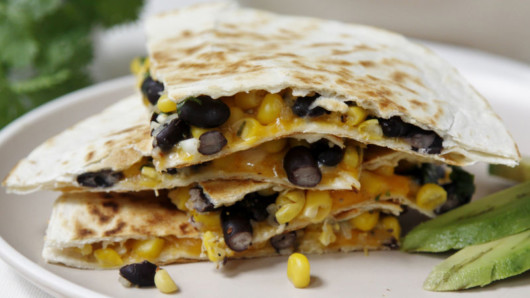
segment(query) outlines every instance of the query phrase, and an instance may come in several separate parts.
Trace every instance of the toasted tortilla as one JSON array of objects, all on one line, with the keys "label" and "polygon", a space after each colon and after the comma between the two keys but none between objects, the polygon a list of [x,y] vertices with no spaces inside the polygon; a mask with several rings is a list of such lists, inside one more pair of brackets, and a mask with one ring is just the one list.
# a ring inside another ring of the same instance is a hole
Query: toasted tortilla
[{"label": "toasted tortilla", "polygon": [[[170,204],[164,196],[156,198],[149,192],[142,193],[65,193],[55,203],[46,234],[43,255],[46,262],[63,264],[71,267],[91,269],[101,269],[119,267],[119,265],[107,265],[99,263],[92,253],[99,248],[108,247],[120,253],[124,264],[138,262],[142,260],[132,252],[136,240],[159,238],[165,239],[164,247],[158,257],[151,261],[158,264],[178,263],[204,260],[208,259],[201,247],[202,243],[199,232],[190,222],[190,217]],[[378,226],[371,232],[361,232],[350,227],[348,232],[336,233],[337,240],[326,247],[317,239],[322,229],[322,224],[316,224],[299,231],[299,251],[306,253],[319,253],[368,249],[388,249],[395,246],[397,242],[392,233]],[[267,241],[260,245],[243,252],[234,254],[229,258],[253,258],[279,255]]]},{"label": "toasted tortilla", "polygon": [[[468,165],[478,161],[511,165],[516,165],[520,157],[517,147],[498,116],[493,112],[488,103],[454,68],[427,48],[409,41],[401,35],[370,27],[302,17],[282,16],[257,10],[239,8],[235,3],[215,3],[197,5],[159,15],[148,20],[147,27],[150,74],[164,85],[168,97],[176,102],[203,95],[216,99],[254,90],[264,90],[272,94],[289,89],[294,96],[321,95],[314,104],[335,112],[343,112],[347,107],[346,102],[354,102],[373,116],[386,119],[397,115],[405,122],[436,133],[444,140],[441,154],[429,154],[421,150],[412,150],[411,145],[399,138],[372,139],[358,130],[305,118],[295,130],[302,129],[307,132],[335,135],[455,165]],[[265,134],[262,139],[229,147],[214,156],[199,156],[193,160],[184,160],[178,155],[167,155],[154,156],[158,170],[208,160],[290,134],[290,130],[281,129],[272,134]]]},{"label": "toasted tortilla", "polygon": [[[178,169],[176,174],[157,173],[155,177],[148,177],[141,174],[141,167],[149,163],[152,151],[152,144],[148,122],[149,116],[138,95],[133,95],[118,102],[100,113],[82,121],[58,135],[51,138],[31,152],[29,156],[19,162],[3,182],[8,191],[21,194],[41,190],[78,191],[133,191],[167,189],[188,185],[197,182],[215,179],[250,179],[277,184],[286,187],[297,187],[289,182],[283,169],[283,156],[285,150],[274,154],[268,154],[265,150],[258,147],[243,151],[218,159],[211,163],[188,168]],[[340,164],[336,167],[321,167],[322,181],[313,189],[348,189],[360,187],[358,179],[361,171],[361,162],[355,168],[346,171],[341,168]],[[87,173],[99,173],[103,171],[119,174],[120,178],[102,187],[87,186],[79,183],[78,176]],[[322,136],[340,146],[345,146],[341,139],[332,135]],[[312,141],[320,139],[313,134],[300,134],[295,137]]]}]

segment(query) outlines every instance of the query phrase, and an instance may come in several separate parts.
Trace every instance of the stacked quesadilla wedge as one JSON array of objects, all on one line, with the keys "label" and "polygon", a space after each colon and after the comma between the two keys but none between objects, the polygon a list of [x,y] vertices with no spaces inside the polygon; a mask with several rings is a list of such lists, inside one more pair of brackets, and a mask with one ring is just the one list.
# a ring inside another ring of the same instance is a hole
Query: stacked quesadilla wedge
[{"label": "stacked quesadilla wedge", "polygon": [[44,143],[18,164],[4,183],[12,192],[28,192],[43,189],[64,191],[63,196],[55,203],[45,242],[44,256],[47,261],[85,268],[106,268],[146,259],[159,263],[168,263],[207,259],[219,263],[231,258],[267,256],[298,251],[309,253],[393,248],[399,245],[399,224],[396,218],[406,205],[430,216],[469,201],[473,191],[472,177],[457,166],[481,161],[513,165],[518,162],[519,154],[513,140],[485,100],[472,89],[455,70],[428,50],[394,34],[369,27],[305,18],[280,16],[255,10],[239,8],[230,2],[195,6],[154,17],[147,25],[149,58],[136,63],[136,72],[143,100],[136,96],[125,99]]}]

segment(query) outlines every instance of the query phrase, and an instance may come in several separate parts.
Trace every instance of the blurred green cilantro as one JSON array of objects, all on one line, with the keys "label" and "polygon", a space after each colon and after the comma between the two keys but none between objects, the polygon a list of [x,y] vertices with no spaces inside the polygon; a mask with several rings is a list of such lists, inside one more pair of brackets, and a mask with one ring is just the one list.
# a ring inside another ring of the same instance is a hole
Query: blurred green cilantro
[{"label": "blurred green cilantro", "polygon": [[87,68],[93,57],[93,48],[90,34],[95,27],[107,28],[136,19],[143,5],[143,0],[0,0],[0,128],[30,109],[59,96],[90,84],[91,80]]}]

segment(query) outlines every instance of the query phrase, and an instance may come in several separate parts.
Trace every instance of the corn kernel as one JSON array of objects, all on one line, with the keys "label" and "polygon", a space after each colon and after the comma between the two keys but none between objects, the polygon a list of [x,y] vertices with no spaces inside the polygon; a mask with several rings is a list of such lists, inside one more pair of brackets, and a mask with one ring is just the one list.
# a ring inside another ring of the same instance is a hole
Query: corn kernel
[{"label": "corn kernel", "polygon": [[198,212],[193,214],[193,219],[196,223],[200,223],[202,226],[201,230],[221,230],[220,222],[220,213],[218,212],[210,212],[198,213]]},{"label": "corn kernel", "polygon": [[351,170],[359,168],[360,158],[357,148],[353,146],[347,146],[345,150],[342,163],[343,162],[346,167],[347,168]]},{"label": "corn kernel", "polygon": [[295,218],[302,210],[306,201],[304,191],[297,190],[295,191],[290,191],[286,193],[280,195],[276,200],[276,205],[278,209],[275,214],[276,219],[280,225],[288,222]]},{"label": "corn kernel", "polygon": [[262,128],[263,126],[255,119],[247,117],[237,122],[237,124],[239,124],[238,132],[238,136],[242,139],[247,142],[252,142],[257,140],[262,137],[261,134]]},{"label": "corn kernel", "polygon": [[149,261],[155,260],[160,254],[163,248],[165,243],[164,239],[160,238],[155,238],[151,239],[141,240],[136,240],[133,245],[133,252],[140,257],[148,260]]},{"label": "corn kernel", "polygon": [[376,173],[383,176],[390,176],[394,174],[394,167],[392,166],[382,166],[373,171]]},{"label": "corn kernel", "polygon": [[168,113],[173,112],[177,110],[177,104],[173,101],[167,97],[168,96],[164,94],[162,95],[161,95],[157,102],[157,107],[160,111],[164,113]]},{"label": "corn kernel", "polygon": [[189,210],[186,206],[186,204],[190,197],[189,193],[190,187],[180,187],[173,190],[168,193],[168,196],[173,204],[176,205],[179,210],[184,211],[189,211]]},{"label": "corn kernel", "polygon": [[428,209],[429,210],[433,210],[438,207],[444,204],[447,200],[447,193],[444,188],[436,184],[432,183],[427,183],[420,188],[416,196],[416,202],[420,208]]},{"label": "corn kernel", "polygon": [[387,188],[385,183],[383,179],[378,175],[364,170],[360,178],[360,182],[362,186],[362,190],[373,198],[374,198],[384,193]]},{"label": "corn kernel", "polygon": [[202,239],[203,249],[206,250],[209,260],[216,263],[222,262],[226,258],[227,254],[225,249],[223,248],[224,244],[224,241],[219,239],[220,238],[216,236],[210,231],[208,231],[203,234]]},{"label": "corn kernel", "polygon": [[361,214],[351,219],[351,224],[356,228],[360,230],[365,232],[370,231],[375,227],[379,219],[379,211],[369,211]]},{"label": "corn kernel", "polygon": [[331,210],[332,204],[332,200],[329,191],[307,191],[306,200],[302,213],[304,217],[308,218],[312,223],[318,223],[323,221],[329,214]]},{"label": "corn kernel", "polygon": [[116,251],[110,248],[101,248],[94,251],[94,255],[98,263],[101,267],[117,267],[122,265],[123,261],[119,255]]},{"label": "corn kernel", "polygon": [[359,124],[358,128],[359,132],[369,140],[382,140],[383,138],[383,132],[381,127],[379,124],[377,119],[371,119],[369,120],[363,121],[363,122]]},{"label": "corn kernel", "polygon": [[280,139],[272,141],[267,142],[262,145],[262,148],[267,152],[272,154],[273,153],[277,153],[283,150],[287,144],[287,139],[283,138],[284,139]]},{"label": "corn kernel", "polygon": [[92,245],[88,244],[85,244],[83,247],[79,248],[77,248],[80,253],[84,256],[90,255],[93,251]]},{"label": "corn kernel", "polygon": [[263,125],[267,125],[275,122],[278,117],[280,117],[281,112],[283,107],[283,100],[281,96],[277,94],[267,94],[264,98],[259,107],[256,116],[257,120]]},{"label": "corn kernel", "polygon": [[211,130],[211,129],[197,127],[195,126],[191,126],[191,133],[194,138],[199,139],[202,134]]},{"label": "corn kernel", "polygon": [[398,219],[394,216],[385,216],[381,221],[382,227],[391,233],[392,233],[393,237],[398,240],[400,239],[401,229]]},{"label": "corn kernel", "polygon": [[230,116],[228,120],[228,123],[234,123],[245,117],[245,114],[241,108],[237,107],[230,107]]},{"label": "corn kernel", "polygon": [[298,253],[294,253],[289,256],[287,264],[287,275],[289,279],[296,288],[304,288],[308,286],[310,282],[310,265],[308,260],[306,256],[302,254]]},{"label": "corn kernel", "polygon": [[135,75],[139,75],[143,70],[144,60],[144,58],[140,57],[136,57],[131,61],[130,65],[130,69],[131,73]]},{"label": "corn kernel", "polygon": [[178,287],[173,280],[167,271],[163,269],[158,269],[155,274],[154,279],[155,286],[163,293],[167,294],[172,293],[178,291]]},{"label": "corn kernel", "polygon": [[158,180],[160,179],[160,175],[159,174],[155,169],[154,167],[147,166],[143,166],[141,169],[141,175],[142,175],[149,178],[154,180]]},{"label": "corn kernel", "polygon": [[350,126],[356,126],[358,125],[366,119],[367,113],[363,108],[356,106],[355,106],[348,107],[347,113],[347,118],[346,123]]},{"label": "corn kernel", "polygon": [[335,242],[337,238],[334,232],[334,227],[332,227],[332,225],[328,223],[325,223],[322,227],[322,231],[319,236],[319,240],[324,246],[328,246],[331,243]]},{"label": "corn kernel", "polygon": [[259,106],[262,100],[262,96],[261,92],[257,91],[251,91],[249,92],[241,92],[236,94],[234,98],[234,103],[242,109],[245,110],[257,107]]}]

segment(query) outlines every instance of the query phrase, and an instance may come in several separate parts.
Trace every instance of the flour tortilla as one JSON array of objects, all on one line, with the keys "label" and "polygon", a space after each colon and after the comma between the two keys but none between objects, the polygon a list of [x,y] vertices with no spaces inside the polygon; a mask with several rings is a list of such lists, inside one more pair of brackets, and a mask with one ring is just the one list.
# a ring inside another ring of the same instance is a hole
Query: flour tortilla
[{"label": "flour tortilla", "polygon": [[[178,103],[190,96],[206,95],[215,99],[253,90],[266,90],[272,94],[290,88],[296,97],[315,93],[321,94],[320,105],[334,111],[344,110],[346,101],[353,101],[375,116],[387,119],[397,115],[406,122],[437,133],[444,140],[442,154],[426,154],[412,150],[410,145],[397,138],[387,138],[372,141],[355,129],[330,131],[324,124],[316,126],[313,119],[308,119],[305,127],[309,132],[329,133],[435,160],[454,165],[468,165],[478,161],[511,165],[516,165],[520,157],[517,147],[498,116],[494,113],[486,100],[451,66],[427,48],[413,43],[400,35],[371,27],[303,17],[282,16],[257,10],[239,8],[235,3],[222,3],[197,5],[159,15],[148,20],[146,29],[152,76],[163,83],[169,97]],[[174,160],[170,159],[158,168],[182,165],[183,160]]]},{"label": "flour tortilla", "polygon": [[[179,169],[177,174],[160,174],[157,180],[143,179],[139,173],[141,164],[151,157],[152,143],[148,121],[150,115],[142,104],[139,95],[133,95],[118,102],[98,114],[82,121],[71,128],[51,138],[38,147],[27,157],[19,162],[3,182],[8,191],[21,194],[41,190],[78,191],[138,191],[151,189],[167,189],[189,185],[196,182],[217,179],[251,179],[272,183],[286,187],[293,187],[284,173],[281,160],[277,160],[275,166],[271,167],[271,159],[257,148],[252,148],[250,152],[242,151],[227,157],[229,165],[225,167],[216,167],[212,164],[195,168]],[[335,171],[335,167],[322,167],[323,181],[312,189],[348,189],[360,187],[358,180],[361,170],[360,162],[355,171]],[[82,186],[76,181],[79,175],[89,172],[98,172],[104,170],[124,173],[125,177],[113,185],[103,188]],[[257,165],[268,158],[268,167],[258,173],[255,168],[245,166],[250,162]],[[320,140],[320,135],[310,134],[300,134],[295,137],[312,141]],[[343,147],[342,140],[332,135],[322,136]]]},{"label": "flour tortilla", "polygon": [[[164,196],[156,197],[150,192],[138,193],[65,193],[55,202],[45,239],[43,257],[47,262],[63,264],[72,267],[90,269],[104,269],[91,254],[83,256],[80,251],[87,245],[95,247],[109,246],[118,251],[127,248],[131,240],[161,238],[166,239],[165,249],[153,262],[160,264],[178,263],[207,260],[207,256],[196,247],[200,242],[200,234],[190,222],[190,218],[187,214],[176,209]],[[304,236],[300,238],[300,251],[304,253],[319,253],[368,249],[388,249],[390,244],[395,242],[390,233],[380,229],[373,233],[356,234],[352,239],[324,247],[317,239]],[[241,253],[237,253],[232,258],[249,258],[274,256],[279,254],[265,242],[264,245]],[[308,235],[321,231],[321,226],[317,224],[306,228]],[[138,262],[135,256],[121,255],[125,263]],[[340,239],[344,238],[343,234],[336,236]]]}]

